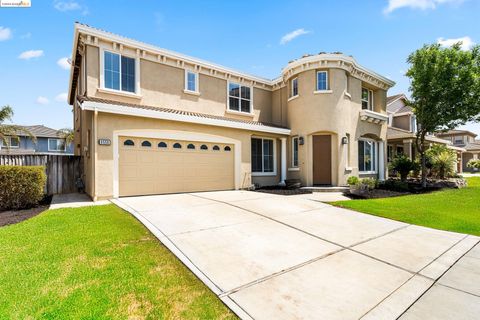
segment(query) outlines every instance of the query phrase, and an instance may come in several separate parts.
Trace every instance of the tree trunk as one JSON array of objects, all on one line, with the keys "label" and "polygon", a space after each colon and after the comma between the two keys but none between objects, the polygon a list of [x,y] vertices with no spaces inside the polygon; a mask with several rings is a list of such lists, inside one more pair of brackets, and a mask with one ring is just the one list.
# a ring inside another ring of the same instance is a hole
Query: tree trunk
[{"label": "tree trunk", "polygon": [[426,188],[427,184],[426,178],[427,176],[426,159],[425,150],[426,152],[425,143],[425,137],[427,133],[427,132],[423,130],[418,130],[420,131],[417,131],[415,143],[418,151],[420,153],[421,159],[421,178],[422,188]]},{"label": "tree trunk", "polygon": [[426,175],[427,177],[426,168],[426,159],[425,152],[422,152],[421,155],[421,161],[422,171],[421,169],[422,174],[421,178],[422,188],[426,188],[427,186]]}]

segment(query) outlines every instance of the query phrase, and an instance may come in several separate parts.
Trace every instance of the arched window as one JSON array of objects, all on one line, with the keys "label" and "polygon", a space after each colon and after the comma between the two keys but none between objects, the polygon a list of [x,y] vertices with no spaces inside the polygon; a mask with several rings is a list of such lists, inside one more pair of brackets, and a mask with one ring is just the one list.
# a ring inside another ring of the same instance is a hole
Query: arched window
[{"label": "arched window", "polygon": [[167,148],[167,144],[164,142],[159,142],[158,144],[158,148]]},{"label": "arched window", "polygon": [[228,151],[226,152],[231,151],[231,148],[229,146],[225,146],[224,149],[224,151]]},{"label": "arched window", "polygon": [[195,149],[195,145],[190,143],[189,145],[188,143],[187,149]]},{"label": "arched window", "polygon": [[173,148],[177,149],[181,149],[182,147],[180,143],[175,143],[173,146]]},{"label": "arched window", "polygon": [[202,145],[201,145],[200,149],[203,150],[208,150],[208,146],[204,144]]},{"label": "arched window", "polygon": [[141,146],[144,147],[151,147],[151,142],[150,142],[146,140],[142,142]]},{"label": "arched window", "polygon": [[123,146],[134,146],[134,144],[133,140],[127,139],[129,140],[125,140],[123,144],[125,145]]},{"label": "arched window", "polygon": [[215,151],[219,151],[220,150],[219,146],[215,145],[213,147],[214,152]]}]

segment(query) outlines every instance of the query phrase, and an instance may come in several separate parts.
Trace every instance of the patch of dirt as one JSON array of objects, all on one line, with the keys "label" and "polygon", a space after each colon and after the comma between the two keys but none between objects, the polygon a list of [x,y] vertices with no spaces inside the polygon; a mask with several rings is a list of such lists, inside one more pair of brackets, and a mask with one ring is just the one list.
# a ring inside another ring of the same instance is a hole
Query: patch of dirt
[{"label": "patch of dirt", "polygon": [[400,192],[388,190],[380,189],[374,189],[358,194],[346,193],[345,195],[350,198],[355,199],[373,199],[384,198],[401,196],[411,194],[407,192]]},{"label": "patch of dirt", "polygon": [[47,196],[42,199],[37,207],[27,209],[15,210],[6,210],[2,211],[0,208],[0,227],[4,226],[18,223],[33,217],[48,209],[52,199],[52,196]]},{"label": "patch of dirt", "polygon": [[289,195],[310,194],[313,192],[311,191],[298,188],[293,188],[283,187],[273,186],[271,187],[262,187],[258,189],[254,190],[257,192],[261,192],[288,196]]}]

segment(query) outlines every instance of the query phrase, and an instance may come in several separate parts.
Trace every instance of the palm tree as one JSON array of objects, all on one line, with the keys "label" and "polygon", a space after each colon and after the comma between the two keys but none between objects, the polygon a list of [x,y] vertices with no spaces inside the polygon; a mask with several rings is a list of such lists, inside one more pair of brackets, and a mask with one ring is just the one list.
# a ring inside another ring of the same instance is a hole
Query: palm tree
[{"label": "palm tree", "polygon": [[13,109],[7,105],[0,108],[0,140],[7,149],[11,148],[10,147],[10,139],[6,139],[10,137],[19,141],[18,134],[23,133],[27,135],[31,138],[34,143],[36,143],[36,138],[29,130],[24,127],[16,125],[5,124],[4,122],[12,119],[13,115]]},{"label": "palm tree", "polygon": [[58,132],[59,136],[63,139],[65,139],[65,143],[67,146],[72,142],[74,141],[74,130],[69,128],[62,128],[64,129],[59,129]]}]

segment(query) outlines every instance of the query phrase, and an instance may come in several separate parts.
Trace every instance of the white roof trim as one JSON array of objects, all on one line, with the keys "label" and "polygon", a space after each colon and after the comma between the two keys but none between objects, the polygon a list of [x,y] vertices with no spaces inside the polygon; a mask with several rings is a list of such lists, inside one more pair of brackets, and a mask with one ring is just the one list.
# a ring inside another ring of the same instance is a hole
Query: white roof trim
[{"label": "white roof trim", "polygon": [[387,102],[387,106],[390,105],[395,102],[398,101],[398,100],[403,98],[403,99],[407,100],[407,96],[406,98],[405,94],[402,94],[400,95],[396,98],[388,103]]},{"label": "white roof trim", "polygon": [[150,110],[112,104],[89,101],[86,101],[81,104],[81,110],[88,110],[133,116],[152,118],[166,120],[192,123],[230,128],[253,131],[262,132],[285,135],[290,135],[291,131],[290,129],[280,128],[268,126],[261,126],[252,124],[233,121],[218,119],[206,118],[195,116],[185,115],[156,110]]}]

